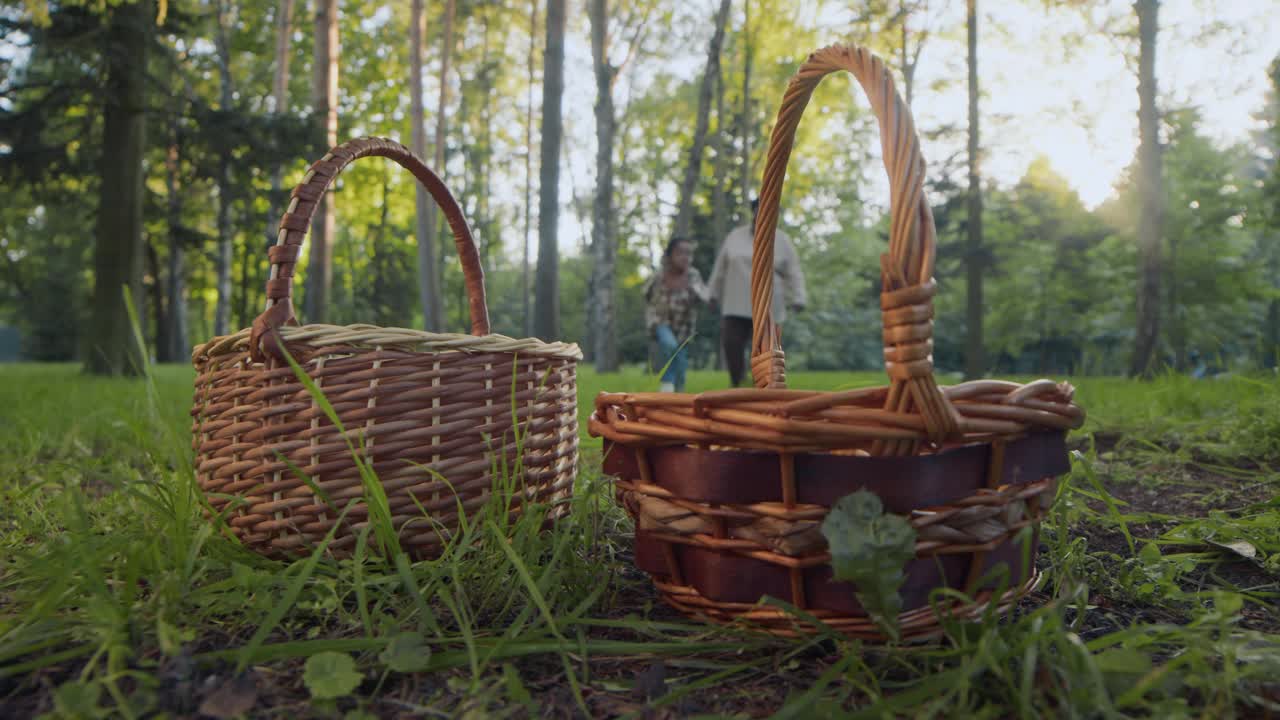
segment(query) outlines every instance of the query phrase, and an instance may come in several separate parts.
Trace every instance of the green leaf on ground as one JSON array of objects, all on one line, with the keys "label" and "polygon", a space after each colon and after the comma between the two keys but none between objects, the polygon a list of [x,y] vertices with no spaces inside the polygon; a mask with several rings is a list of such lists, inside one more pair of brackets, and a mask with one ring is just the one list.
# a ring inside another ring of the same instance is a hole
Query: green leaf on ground
[{"label": "green leaf on ground", "polygon": [[59,715],[69,718],[96,718],[106,716],[106,711],[98,706],[101,696],[101,686],[96,683],[88,683],[76,681],[72,681],[60,685],[54,694],[54,704]]},{"label": "green leaf on ground", "polygon": [[355,663],[349,654],[330,651],[325,651],[312,656],[306,662],[303,680],[314,699],[332,699],[349,695],[362,681],[363,677],[356,669]]},{"label": "green leaf on ground", "polygon": [[407,632],[394,636],[379,656],[380,660],[390,669],[396,672],[407,673],[425,671],[429,665],[431,654],[431,648],[425,644],[423,636],[416,632]]}]

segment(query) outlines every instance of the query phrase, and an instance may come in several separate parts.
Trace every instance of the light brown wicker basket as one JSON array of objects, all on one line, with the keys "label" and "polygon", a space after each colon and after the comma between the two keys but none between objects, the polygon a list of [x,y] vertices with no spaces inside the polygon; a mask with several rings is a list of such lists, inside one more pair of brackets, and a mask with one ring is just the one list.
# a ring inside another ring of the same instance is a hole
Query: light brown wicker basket
[{"label": "light brown wicker basket", "polygon": [[[267,287],[267,307],[250,328],[194,348],[195,384],[193,438],[199,483],[211,504],[245,545],[270,556],[286,556],[309,551],[334,527],[340,509],[366,493],[348,440],[379,477],[402,548],[417,559],[437,555],[462,513],[471,513],[488,501],[499,474],[513,487],[513,513],[529,502],[548,503],[553,517],[565,512],[577,466],[576,361],[582,357],[577,345],[490,334],[482,271],[472,236],[459,206],[438,177],[406,148],[386,139],[361,138],[336,147],[313,166],[296,189],[269,254],[272,265]],[[429,191],[449,221],[466,279],[472,323],[472,335],[434,333],[397,327],[297,325],[290,296],[292,274],[314,209],[334,177],[351,161],[368,156],[387,157],[409,170]],[[370,515],[362,500],[349,510],[330,547],[337,554],[349,552]],[[346,431],[345,438],[293,372],[280,350],[283,346],[327,397]]]},{"label": "light brown wicker basket", "polygon": [[[812,54],[788,84],[768,151],[755,230],[752,275],[753,320],[752,373],[756,388],[690,394],[605,392],[597,397],[589,432],[605,438],[605,472],[616,477],[617,497],[636,521],[635,558],[670,604],[690,615],[718,622],[748,620],[780,635],[814,631],[783,609],[758,603],[766,595],[786,601],[848,635],[877,640],[885,638],[857,601],[852,584],[833,581],[821,522],[838,498],[863,488],[878,495],[887,511],[905,516],[917,532],[916,559],[907,564],[900,625],[904,638],[935,635],[942,626],[928,599],[935,588],[962,589],[973,601],[946,608],[954,616],[973,616],[993,602],[1004,609],[1033,587],[1039,576],[1021,563],[1023,528],[1032,527],[1029,551],[1034,559],[1040,513],[1053,496],[1054,478],[1069,469],[1064,434],[1084,421],[1070,385],[1041,380],[1026,385],[987,379],[944,388],[935,383],[932,361],[935,229],[924,191],[924,166],[913,121],[881,60],[863,48],[832,46]],[[890,249],[881,259],[884,355],[890,386],[840,392],[786,390],[781,335],[771,319],[774,242],[783,180],[799,119],[820,78],[839,69],[852,73],[867,94],[879,124],[891,192]],[[995,594],[988,571],[1003,563],[1009,570],[1007,591]]]}]

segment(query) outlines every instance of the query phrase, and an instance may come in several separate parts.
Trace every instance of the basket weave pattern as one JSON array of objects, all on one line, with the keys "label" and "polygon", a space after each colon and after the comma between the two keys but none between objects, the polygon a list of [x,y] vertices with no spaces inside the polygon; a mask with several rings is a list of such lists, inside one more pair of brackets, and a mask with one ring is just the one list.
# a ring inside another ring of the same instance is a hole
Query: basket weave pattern
[{"label": "basket weave pattern", "polygon": [[[362,478],[351,453],[351,446],[378,475],[404,550],[418,558],[436,555],[463,513],[471,513],[489,500],[496,478],[512,478],[512,512],[529,502],[551,503],[553,517],[565,511],[577,465],[576,362],[582,356],[576,345],[490,334],[481,269],[468,226],[444,184],[404,147],[384,139],[362,138],[336,148],[314,165],[295,192],[271,255],[268,307],[251,328],[195,347],[192,360],[197,372],[192,416],[198,480],[212,507],[246,545],[268,555],[285,556],[310,550],[332,529],[342,509],[356,499],[329,548],[338,554],[351,551],[369,518]],[[367,325],[296,325],[290,295],[292,272],[312,213],[325,188],[347,163],[372,154],[389,158],[410,170],[430,191],[449,221],[468,282],[473,335],[445,334]],[[284,359],[285,350],[323,392],[346,432],[333,424]]]},{"label": "basket weave pattern", "polygon": [[[971,616],[993,603],[1005,609],[1039,580],[1034,568],[1018,569],[1026,527],[1033,556],[1041,515],[1051,497],[1055,477],[1068,469],[1064,433],[1084,422],[1071,385],[1044,380],[1024,384],[985,379],[949,387],[937,386],[932,365],[935,229],[923,188],[924,166],[913,121],[882,62],[865,49],[835,45],[812,54],[788,84],[768,150],[755,229],[752,280],[753,321],[752,370],[755,388],[688,394],[654,393],[601,393],[596,399],[589,431],[605,439],[605,471],[615,477],[618,499],[636,521],[636,558],[668,603],[688,614],[723,623],[745,619],[781,634],[811,631],[782,610],[757,604],[765,594],[783,599],[849,635],[883,640],[880,630],[856,602],[851,584],[832,582],[821,522],[839,496],[865,488],[880,496],[887,510],[907,518],[917,532],[916,559],[908,565],[901,628],[907,638],[933,635],[941,628],[928,600],[930,590],[947,587],[966,591],[972,602],[947,608],[954,616]],[[881,257],[884,358],[890,385],[839,392],[787,390],[780,329],[772,321],[773,246],[784,177],[798,122],[821,77],[840,69],[852,73],[867,94],[879,125],[891,192],[889,252]],[[1000,595],[980,580],[999,563],[1010,567],[1010,582]]]}]

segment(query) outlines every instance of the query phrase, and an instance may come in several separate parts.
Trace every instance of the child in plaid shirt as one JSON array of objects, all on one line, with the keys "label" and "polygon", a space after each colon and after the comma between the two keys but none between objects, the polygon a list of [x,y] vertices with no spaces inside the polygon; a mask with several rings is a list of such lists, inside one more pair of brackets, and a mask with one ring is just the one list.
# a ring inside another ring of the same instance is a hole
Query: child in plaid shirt
[{"label": "child in plaid shirt", "polygon": [[680,392],[684,389],[688,365],[688,350],[683,345],[693,334],[696,317],[696,304],[708,302],[708,291],[698,270],[692,266],[692,243],[688,238],[674,237],[664,251],[662,267],[645,285],[646,313],[647,328],[657,340],[661,355],[660,361],[666,365],[660,388],[664,392]]}]

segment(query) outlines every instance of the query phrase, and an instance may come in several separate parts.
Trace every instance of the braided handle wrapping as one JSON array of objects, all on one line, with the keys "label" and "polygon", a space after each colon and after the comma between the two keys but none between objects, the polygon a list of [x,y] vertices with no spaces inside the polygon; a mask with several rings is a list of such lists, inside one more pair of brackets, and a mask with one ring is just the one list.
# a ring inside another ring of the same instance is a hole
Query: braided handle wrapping
[{"label": "braided handle wrapping", "polygon": [[275,354],[275,343],[265,349],[261,342],[267,334],[278,335],[275,330],[285,325],[297,324],[291,296],[293,273],[314,212],[321,198],[338,174],[351,162],[364,157],[379,156],[391,159],[411,172],[428,191],[443,212],[452,232],[464,274],[472,323],[472,334],[478,336],[489,335],[490,329],[484,285],[484,274],[472,235],[460,207],[441,179],[421,160],[401,144],[384,138],[358,138],[339,145],[314,164],[291,195],[291,202],[280,223],[277,244],[268,250],[271,268],[266,287],[266,309],[253,322],[250,341],[250,353],[255,361],[263,361],[265,351]]},{"label": "braided handle wrapping", "polygon": [[[921,415],[931,438],[937,443],[955,433],[960,421],[956,413],[935,382],[932,361],[932,299],[936,291],[933,275],[936,248],[934,220],[924,192],[924,164],[911,112],[896,91],[892,77],[881,59],[864,48],[835,45],[816,51],[803,64],[788,84],[770,141],[763,177],[753,245],[752,286],[753,318],[752,373],[757,388],[785,388],[785,362],[780,336],[772,317],[774,243],[782,187],[797,127],[811,94],[824,76],[842,69],[853,75],[865,91],[880,127],[883,156],[891,191],[889,252],[881,256],[883,341],[886,370],[892,380],[885,407],[898,412],[915,412]],[[917,444],[909,441],[877,441],[876,454],[895,455],[915,453]]]}]

